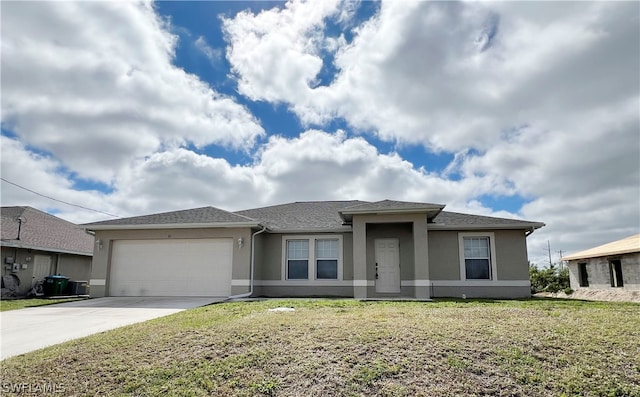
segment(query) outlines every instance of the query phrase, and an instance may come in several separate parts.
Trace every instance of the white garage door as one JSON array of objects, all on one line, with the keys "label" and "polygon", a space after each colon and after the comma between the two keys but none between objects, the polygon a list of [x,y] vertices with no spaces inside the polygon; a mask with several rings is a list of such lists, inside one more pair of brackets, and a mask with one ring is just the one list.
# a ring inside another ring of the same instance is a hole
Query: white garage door
[{"label": "white garage door", "polygon": [[233,241],[230,237],[222,239],[175,239],[153,240],[116,240],[113,245],[110,275],[109,292],[110,296],[229,296],[231,292],[231,280]]}]

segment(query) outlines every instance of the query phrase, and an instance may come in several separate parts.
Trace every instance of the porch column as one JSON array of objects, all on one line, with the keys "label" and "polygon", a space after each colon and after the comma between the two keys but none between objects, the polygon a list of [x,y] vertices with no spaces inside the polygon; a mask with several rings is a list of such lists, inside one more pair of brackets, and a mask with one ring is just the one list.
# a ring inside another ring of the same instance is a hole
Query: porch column
[{"label": "porch column", "polygon": [[365,299],[367,296],[367,286],[366,251],[366,224],[362,218],[358,216],[354,216],[352,221],[353,243],[353,270],[354,280],[353,282],[354,298],[359,299]]},{"label": "porch column", "polygon": [[420,299],[426,299],[430,298],[429,279],[428,241],[427,222],[427,216],[423,214],[417,217],[413,223],[414,249],[415,266],[414,268],[415,298]]}]

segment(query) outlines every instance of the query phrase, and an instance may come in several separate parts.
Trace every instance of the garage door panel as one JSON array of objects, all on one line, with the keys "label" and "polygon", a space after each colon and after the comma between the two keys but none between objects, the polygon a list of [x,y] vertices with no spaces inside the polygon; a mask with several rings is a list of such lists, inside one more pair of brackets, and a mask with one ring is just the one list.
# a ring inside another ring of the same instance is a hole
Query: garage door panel
[{"label": "garage door panel", "polygon": [[229,296],[231,291],[231,275],[233,240],[229,238],[223,239],[183,239],[149,240],[120,240],[114,242],[112,254],[109,291],[111,296]]}]

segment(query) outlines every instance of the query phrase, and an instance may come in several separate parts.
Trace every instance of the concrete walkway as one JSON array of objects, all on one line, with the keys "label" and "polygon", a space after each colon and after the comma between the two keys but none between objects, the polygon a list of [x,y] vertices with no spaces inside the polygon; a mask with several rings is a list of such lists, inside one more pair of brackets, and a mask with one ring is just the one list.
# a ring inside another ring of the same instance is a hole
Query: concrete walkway
[{"label": "concrete walkway", "polygon": [[106,297],[10,311],[0,312],[0,333],[1,339],[0,360],[78,338],[132,324],[142,322],[197,307],[224,301],[227,298],[157,297]]}]

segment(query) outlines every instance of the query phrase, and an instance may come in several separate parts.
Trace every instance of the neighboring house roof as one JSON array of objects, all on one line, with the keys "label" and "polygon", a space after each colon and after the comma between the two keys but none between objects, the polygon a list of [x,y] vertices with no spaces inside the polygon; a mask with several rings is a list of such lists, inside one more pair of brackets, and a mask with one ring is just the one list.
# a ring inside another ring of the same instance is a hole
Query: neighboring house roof
[{"label": "neighboring house roof", "polygon": [[349,226],[345,225],[339,214],[340,210],[351,206],[365,203],[364,201],[329,201],[297,202],[266,207],[246,210],[235,212],[239,214],[258,220],[272,231],[331,231],[350,230]]},{"label": "neighboring house roof", "polygon": [[439,229],[477,229],[481,228],[534,230],[545,225],[542,223],[455,213],[442,211],[445,205],[437,204],[406,202],[386,200],[377,202],[353,201],[321,201],[297,202],[239,211],[232,213],[212,207],[208,207],[97,222],[84,225],[91,230],[171,228],[215,227],[252,227],[265,226],[272,232],[335,232],[352,230],[349,222],[354,214],[391,213],[405,213],[424,212],[430,217],[430,228]]},{"label": "neighboring house roof", "polygon": [[589,249],[561,258],[564,260],[573,260],[623,254],[640,252],[640,233],[623,239],[612,242]]},{"label": "neighboring house roof", "polygon": [[247,227],[258,226],[258,221],[247,217],[209,206],[200,208],[153,214],[148,215],[124,218],[84,224],[87,229],[92,230],[131,229],[154,229],[170,227],[175,228],[229,227]]},{"label": "neighboring house roof", "polygon": [[[23,206],[0,208],[1,217],[1,238],[0,245],[12,247],[41,250],[54,252],[93,256],[94,237],[86,232],[84,228],[62,219],[31,207]],[[21,218],[21,224],[17,219]],[[20,234],[18,240],[18,230]]]}]

